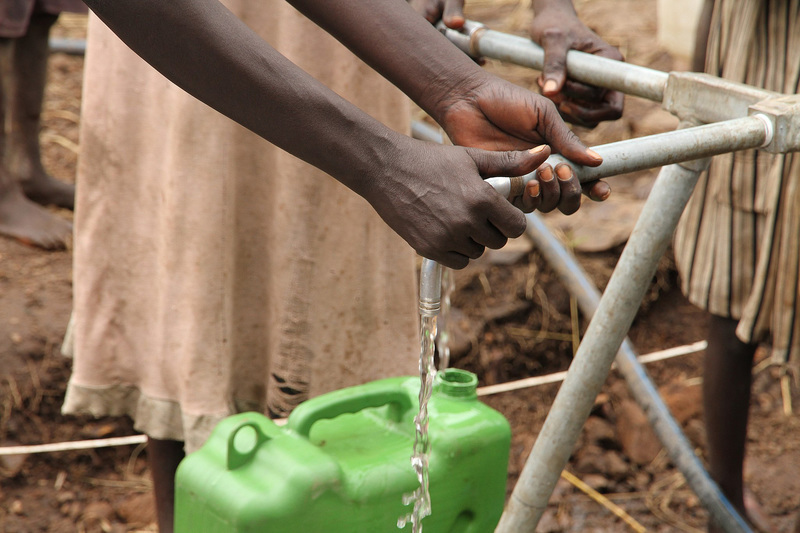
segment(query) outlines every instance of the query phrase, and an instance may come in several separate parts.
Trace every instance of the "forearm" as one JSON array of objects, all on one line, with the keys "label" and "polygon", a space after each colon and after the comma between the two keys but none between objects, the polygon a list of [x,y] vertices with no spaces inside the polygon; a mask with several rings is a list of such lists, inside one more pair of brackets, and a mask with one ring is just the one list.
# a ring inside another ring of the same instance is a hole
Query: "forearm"
[{"label": "forearm", "polygon": [[335,0],[288,0],[301,12],[335,37],[357,55],[399,88],[438,121],[445,105],[457,94],[466,94],[488,76],[473,61],[454,46],[404,0]]},{"label": "forearm", "polygon": [[130,47],[169,79],[197,98],[276,145],[323,170],[360,194],[370,184],[360,181],[382,166],[382,157],[391,157],[391,149],[402,137],[336,95],[293,64],[266,43],[216,0],[87,0],[87,4]]}]

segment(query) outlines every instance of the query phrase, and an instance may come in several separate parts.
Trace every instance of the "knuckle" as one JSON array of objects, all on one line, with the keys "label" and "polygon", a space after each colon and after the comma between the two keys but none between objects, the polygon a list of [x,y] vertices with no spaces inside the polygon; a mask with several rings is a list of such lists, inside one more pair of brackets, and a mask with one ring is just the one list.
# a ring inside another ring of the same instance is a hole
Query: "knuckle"
[{"label": "knuckle", "polygon": [[563,40],[565,37],[565,32],[561,28],[552,26],[545,29],[541,32],[543,40]]},{"label": "knuckle", "polygon": [[514,223],[511,227],[511,233],[507,237],[514,238],[521,236],[524,232],[526,228],[527,224],[527,220],[523,214],[519,212]]}]

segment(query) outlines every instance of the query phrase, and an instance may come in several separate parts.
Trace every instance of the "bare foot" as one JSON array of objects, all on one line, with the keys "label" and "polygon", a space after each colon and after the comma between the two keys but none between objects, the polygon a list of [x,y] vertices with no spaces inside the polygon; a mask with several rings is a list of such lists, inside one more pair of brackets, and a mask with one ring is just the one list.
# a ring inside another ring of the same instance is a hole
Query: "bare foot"
[{"label": "bare foot", "polygon": [[51,213],[25,197],[21,189],[15,186],[0,195],[0,234],[14,238],[22,242],[49,250],[64,249],[72,233],[72,224],[65,220]]},{"label": "bare foot", "polygon": [[74,204],[75,186],[56,179],[46,173],[40,173],[28,179],[20,180],[25,195],[31,200],[42,205],[53,205],[67,209],[74,210]]}]

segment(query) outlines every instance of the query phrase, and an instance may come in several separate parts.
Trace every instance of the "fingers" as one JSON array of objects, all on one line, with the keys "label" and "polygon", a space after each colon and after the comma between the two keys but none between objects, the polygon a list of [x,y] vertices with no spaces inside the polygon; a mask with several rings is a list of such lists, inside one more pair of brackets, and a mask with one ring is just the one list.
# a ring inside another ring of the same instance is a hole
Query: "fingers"
[{"label": "fingers", "polygon": [[553,103],[545,100],[540,106],[540,125],[545,128],[545,137],[554,149],[570,160],[579,164],[593,167],[598,166],[602,163],[602,157],[585,146],[560,117]]},{"label": "fingers", "polygon": [[539,181],[537,179],[533,179],[526,184],[526,187],[521,198],[516,198],[514,201],[514,205],[520,209],[525,213],[529,213],[539,208],[541,201],[541,196],[540,192],[541,188]]},{"label": "fingers", "polygon": [[[535,209],[544,213],[550,212],[557,209],[566,215],[574,214],[580,206],[583,188],[570,165],[563,163],[557,164],[554,170],[550,164],[546,163],[537,169],[534,179],[528,183],[521,200],[515,201],[515,205],[527,213]],[[610,193],[607,183],[598,181],[587,187],[586,192],[595,195],[591,198],[600,201],[606,199]]]},{"label": "fingers", "polygon": [[540,196],[538,210],[545,213],[553,211],[556,207],[560,199],[560,193],[558,183],[555,179],[555,174],[552,168],[549,164],[544,164],[537,171],[536,176],[540,184]]},{"label": "fingers", "polygon": [[594,98],[594,88],[588,86],[567,81],[563,92],[564,96],[556,103],[560,114],[569,122],[590,128],[596,126],[599,122],[619,119],[622,115],[624,100],[624,95],[617,91],[604,91],[600,98]]},{"label": "fingers", "polygon": [[434,260],[446,267],[456,270],[460,270],[469,265],[470,258],[456,252],[447,252],[438,257],[430,257]]},{"label": "fingers", "polygon": [[607,44],[608,43],[600,42],[602,43],[596,51],[594,51],[594,54],[618,61],[625,61],[623,54],[617,48]]},{"label": "fingers", "polygon": [[569,99],[591,102],[598,102],[603,101],[607,90],[601,87],[594,86],[570,80],[566,80],[563,88],[560,94]]},{"label": "fingers", "polygon": [[442,8],[438,0],[409,0],[409,3],[414,10],[425,18],[429,23],[434,24],[440,20],[442,13]]},{"label": "fingers", "polygon": [[568,215],[575,213],[580,206],[582,189],[577,177],[570,166],[562,163],[556,166],[555,171],[559,183],[560,197],[558,208],[563,214]]},{"label": "fingers", "polygon": [[435,24],[441,19],[447,27],[454,29],[459,29],[464,26],[465,20],[463,10],[464,0],[409,0],[410,5],[431,24]]},{"label": "fingers", "polygon": [[556,208],[567,216],[577,211],[580,206],[582,188],[570,165],[561,162],[553,170],[548,163],[542,166],[536,174],[541,183],[541,198],[538,210],[545,213],[552,211]]},{"label": "fingers", "polygon": [[465,22],[465,17],[463,11],[464,0],[445,0],[443,10],[442,19],[446,26],[453,29],[458,29],[462,28]]},{"label": "fingers", "polygon": [[599,180],[593,182],[582,184],[582,189],[584,194],[594,201],[604,201],[611,195],[611,187],[605,181]]},{"label": "fingers", "polygon": [[557,94],[562,88],[566,79],[566,56],[569,49],[569,44],[567,40],[567,36],[559,29],[549,29],[544,31],[541,37],[541,44],[544,50],[544,63],[542,73],[542,86],[543,94],[548,97]]},{"label": "fingers", "polygon": [[502,248],[508,242],[508,237],[501,233],[497,228],[490,224],[488,224],[479,228],[472,237],[474,244],[480,246],[480,253],[482,254],[485,248],[496,249]]}]

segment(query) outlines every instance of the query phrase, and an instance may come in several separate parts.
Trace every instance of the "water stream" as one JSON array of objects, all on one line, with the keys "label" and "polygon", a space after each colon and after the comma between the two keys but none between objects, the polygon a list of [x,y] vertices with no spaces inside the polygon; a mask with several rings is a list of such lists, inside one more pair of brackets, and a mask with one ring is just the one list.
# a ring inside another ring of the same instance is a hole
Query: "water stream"
[{"label": "water stream", "polygon": [[439,313],[438,328],[438,335],[436,335],[436,346],[439,356],[439,360],[438,371],[443,371],[449,368],[450,356],[450,351],[448,327],[448,323],[450,318],[451,302],[451,296],[455,289],[455,284],[453,271],[444,267],[442,270],[442,295],[441,308]]},{"label": "water stream", "polygon": [[431,514],[431,503],[429,490],[428,465],[430,449],[430,442],[428,432],[428,403],[431,396],[436,372],[434,361],[435,344],[437,325],[437,316],[421,313],[420,381],[419,402],[419,411],[414,420],[415,424],[415,441],[411,461],[417,476],[420,486],[414,491],[403,496],[403,505],[413,505],[412,511],[408,514],[399,518],[397,522],[397,528],[404,528],[407,523],[412,523],[412,533],[422,533],[422,519]]}]

